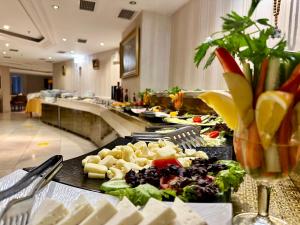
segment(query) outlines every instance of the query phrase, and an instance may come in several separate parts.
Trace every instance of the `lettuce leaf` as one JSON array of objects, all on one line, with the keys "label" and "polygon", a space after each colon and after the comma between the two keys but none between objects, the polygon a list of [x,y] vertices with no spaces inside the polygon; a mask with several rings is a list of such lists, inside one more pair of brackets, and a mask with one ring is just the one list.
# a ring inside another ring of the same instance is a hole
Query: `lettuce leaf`
[{"label": "lettuce leaf", "polygon": [[142,206],[146,204],[147,202],[151,197],[156,199],[158,200],[162,200],[162,192],[157,188],[149,184],[142,184],[144,185],[140,185],[134,188],[128,188],[120,189],[113,191],[106,192],[106,193],[117,197],[121,199],[122,198],[125,196],[135,205],[139,205]]},{"label": "lettuce leaf", "polygon": [[236,191],[237,191],[240,185],[243,181],[244,176],[246,173],[241,167],[239,163],[235,161],[229,160],[221,160],[217,162],[228,166],[228,169],[220,171],[216,176],[215,182],[218,186],[221,192],[225,192],[232,188]]}]

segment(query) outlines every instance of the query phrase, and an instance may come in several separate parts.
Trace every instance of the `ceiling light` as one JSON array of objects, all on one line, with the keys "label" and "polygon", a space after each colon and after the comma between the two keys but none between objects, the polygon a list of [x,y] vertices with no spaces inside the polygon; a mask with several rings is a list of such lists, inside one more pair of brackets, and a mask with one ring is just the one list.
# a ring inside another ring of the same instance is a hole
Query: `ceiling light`
[{"label": "ceiling light", "polygon": [[3,29],[8,30],[10,29],[10,26],[8,25],[3,25]]},{"label": "ceiling light", "polygon": [[47,58],[51,60],[52,58],[53,57],[49,57]]},{"label": "ceiling light", "polygon": [[76,53],[72,50],[69,52],[72,54]]},{"label": "ceiling light", "polygon": [[138,4],[137,3],[136,1],[130,1],[129,4],[134,5]]},{"label": "ceiling light", "polygon": [[99,44],[102,46],[104,46],[104,43],[102,42]]},{"label": "ceiling light", "polygon": [[3,51],[3,54],[6,54],[6,51]]},{"label": "ceiling light", "polygon": [[5,46],[8,47],[11,45],[8,43],[6,43]]},{"label": "ceiling light", "polygon": [[59,8],[59,6],[57,5],[52,5],[52,7],[54,10],[58,10]]},{"label": "ceiling light", "polygon": [[66,38],[62,38],[62,41],[66,42],[68,40]]}]

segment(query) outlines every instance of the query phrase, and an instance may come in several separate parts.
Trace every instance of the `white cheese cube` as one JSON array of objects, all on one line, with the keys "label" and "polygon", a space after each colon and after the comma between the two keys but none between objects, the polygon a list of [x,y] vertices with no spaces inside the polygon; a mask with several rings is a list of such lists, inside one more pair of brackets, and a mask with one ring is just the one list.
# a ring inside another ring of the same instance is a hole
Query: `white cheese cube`
[{"label": "white cheese cube", "polygon": [[28,224],[33,225],[55,225],[60,221],[68,214],[68,210],[64,207],[64,205],[54,200],[47,198],[46,198],[40,206],[34,215],[30,223]]},{"label": "white cheese cube", "polygon": [[78,199],[74,201],[72,207],[71,211],[63,220],[58,223],[58,225],[76,225],[80,223],[89,215],[93,212],[93,208],[92,207],[83,195],[80,195]]},{"label": "white cheese cube", "polygon": [[149,199],[142,212],[143,217],[144,215],[144,220],[138,225],[167,225],[171,224],[175,220],[176,216],[175,212],[172,209],[162,202],[153,198],[152,198],[150,199]]},{"label": "white cheese cube", "polygon": [[136,225],[140,223],[138,222],[141,222],[143,218],[141,214],[135,206],[125,197],[118,203],[117,207],[118,213],[113,216],[105,225]]},{"label": "white cheese cube", "polygon": [[109,202],[105,199],[100,199],[96,204],[94,210],[84,221],[79,224],[82,225],[104,225],[113,215],[117,213],[117,209]]},{"label": "white cheese cube", "polygon": [[190,207],[178,198],[176,198],[172,207],[172,208],[175,212],[177,216],[176,217],[176,225],[207,225],[207,224],[203,218],[197,213],[193,211]]}]

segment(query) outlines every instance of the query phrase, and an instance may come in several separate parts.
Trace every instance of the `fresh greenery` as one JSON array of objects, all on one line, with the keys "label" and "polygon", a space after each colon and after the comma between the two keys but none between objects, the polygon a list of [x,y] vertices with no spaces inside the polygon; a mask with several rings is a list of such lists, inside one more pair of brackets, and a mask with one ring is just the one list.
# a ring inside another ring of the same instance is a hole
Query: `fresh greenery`
[{"label": "fresh greenery", "polygon": [[133,188],[125,188],[106,192],[106,193],[117,197],[122,198],[125,196],[135,205],[139,205],[142,206],[146,204],[147,202],[151,197],[160,200],[162,200],[163,197],[167,199],[172,198],[176,196],[176,192],[171,190],[160,190],[157,188],[149,184],[143,184]]},{"label": "fresh greenery", "polygon": [[182,89],[177,86],[174,87],[170,88],[167,90],[167,91],[169,95],[172,94],[174,95],[180,92]]},{"label": "fresh greenery", "polygon": [[[213,33],[206,41],[196,48],[196,53],[194,59],[194,61],[197,67],[204,58],[210,48],[222,47],[228,50],[234,57],[238,58],[245,67],[247,63],[251,63],[253,66],[253,71],[252,73],[254,85],[256,85],[262,61],[268,57],[278,57],[284,60],[287,59],[295,58],[297,53],[293,53],[285,51],[287,43],[284,37],[280,39],[271,47],[267,46],[269,45],[268,41],[276,35],[276,28],[270,24],[268,18],[263,18],[255,20],[252,17],[255,10],[261,1],[262,0],[252,0],[252,3],[248,12],[247,16],[242,16],[233,11],[222,18],[223,22],[222,30],[218,32]],[[215,58],[214,48],[210,54],[204,66],[206,68],[211,65]]]},{"label": "fresh greenery", "polygon": [[218,186],[221,192],[225,192],[232,188],[237,191],[239,187],[242,182],[243,182],[243,178],[246,172],[243,170],[238,162],[231,160],[221,160],[217,163],[228,165],[228,169],[224,170],[221,170],[216,176],[215,182]]},{"label": "fresh greenery", "polygon": [[146,94],[153,94],[155,91],[153,89],[147,88],[143,91],[140,91],[138,94],[139,98],[142,99],[143,99],[145,93]]}]

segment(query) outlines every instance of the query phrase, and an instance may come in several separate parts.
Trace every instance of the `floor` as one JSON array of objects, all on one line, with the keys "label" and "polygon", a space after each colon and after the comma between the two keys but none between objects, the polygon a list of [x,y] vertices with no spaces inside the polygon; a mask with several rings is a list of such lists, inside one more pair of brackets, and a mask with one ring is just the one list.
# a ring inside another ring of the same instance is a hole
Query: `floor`
[{"label": "floor", "polygon": [[53,155],[62,154],[65,160],[93,151],[97,148],[93,143],[87,140],[73,134],[45,124],[40,121],[39,118],[29,118],[24,112],[19,112],[15,113],[0,113],[0,177],[8,174],[17,169],[34,166],[38,165]]}]

